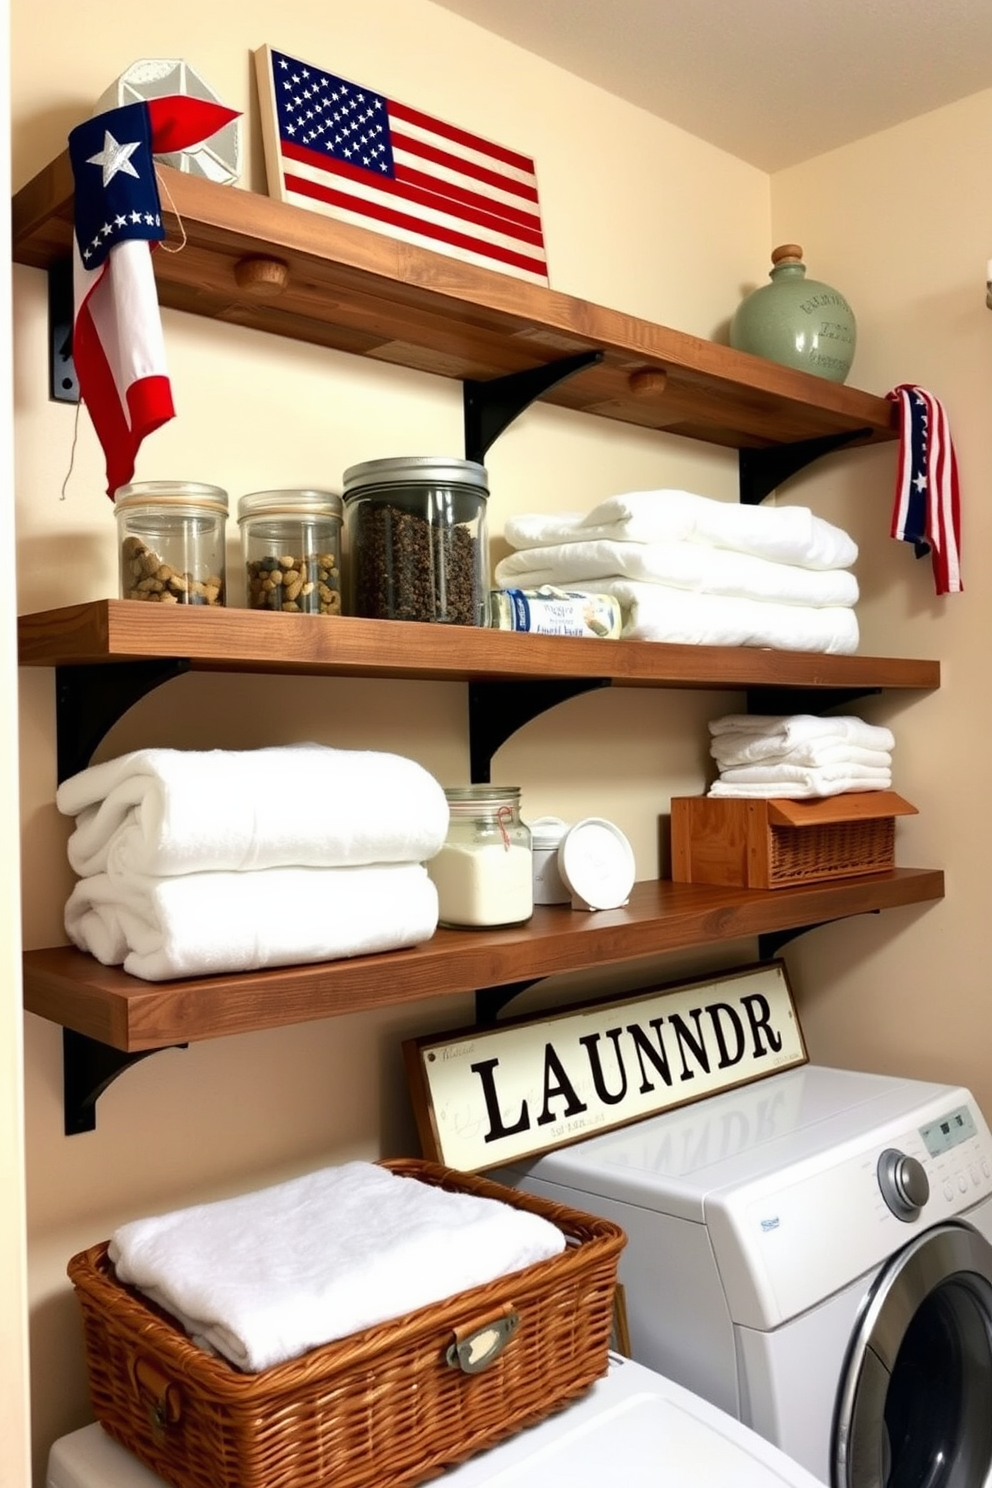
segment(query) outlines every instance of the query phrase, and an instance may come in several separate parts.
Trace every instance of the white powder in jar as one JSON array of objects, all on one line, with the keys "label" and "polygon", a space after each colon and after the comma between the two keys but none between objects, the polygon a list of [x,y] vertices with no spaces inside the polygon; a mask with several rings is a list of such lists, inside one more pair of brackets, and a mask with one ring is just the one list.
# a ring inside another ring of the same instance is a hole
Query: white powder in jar
[{"label": "white powder in jar", "polygon": [[533,912],[532,853],[527,846],[494,844],[471,847],[446,843],[427,864],[428,871],[438,890],[440,924],[458,927],[488,927],[520,923],[530,918]]}]

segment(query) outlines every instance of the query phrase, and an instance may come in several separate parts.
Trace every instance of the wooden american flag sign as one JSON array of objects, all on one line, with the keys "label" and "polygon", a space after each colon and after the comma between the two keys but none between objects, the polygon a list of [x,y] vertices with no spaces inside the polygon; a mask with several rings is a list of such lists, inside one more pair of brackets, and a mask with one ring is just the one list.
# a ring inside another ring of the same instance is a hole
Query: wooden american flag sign
[{"label": "wooden american flag sign", "polygon": [[311,63],[264,45],[255,55],[269,195],[452,256],[546,285],[548,278],[534,162],[520,153],[481,138]]}]

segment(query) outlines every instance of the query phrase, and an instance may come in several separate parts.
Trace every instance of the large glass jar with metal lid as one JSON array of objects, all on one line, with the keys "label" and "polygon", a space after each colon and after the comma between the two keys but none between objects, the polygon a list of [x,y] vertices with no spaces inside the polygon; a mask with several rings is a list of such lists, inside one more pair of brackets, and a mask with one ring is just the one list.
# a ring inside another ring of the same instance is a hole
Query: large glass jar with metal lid
[{"label": "large glass jar with metal lid", "polygon": [[488,493],[487,471],[481,464],[456,458],[417,456],[374,460],[350,467],[344,474],[346,565],[346,613],[362,617],[466,625],[488,624],[489,560],[486,514]]},{"label": "large glass jar with metal lid", "polygon": [[185,481],[153,481],[127,484],[117,489],[114,500],[119,544],[120,593],[123,598],[165,604],[222,606],[226,598],[226,527],[228,512],[228,494],[217,486]]},{"label": "large glass jar with metal lid", "polygon": [[485,785],[447,788],[445,792],[450,812],[448,835],[438,854],[426,864],[438,891],[440,924],[451,927],[485,928],[522,923],[531,917],[534,906],[531,833],[519,814],[520,788]]},{"label": "large glass jar with metal lid", "polygon": [[343,506],[340,496],[329,491],[309,489],[284,489],[253,492],[241,497],[237,508],[245,570],[247,608],[336,616],[341,613],[341,535]]}]

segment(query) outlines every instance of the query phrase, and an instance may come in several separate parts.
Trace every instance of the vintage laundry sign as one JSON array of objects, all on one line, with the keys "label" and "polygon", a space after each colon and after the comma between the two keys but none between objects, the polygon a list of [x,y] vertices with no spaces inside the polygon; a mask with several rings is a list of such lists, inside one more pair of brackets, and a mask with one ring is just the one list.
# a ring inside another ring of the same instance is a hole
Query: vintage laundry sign
[{"label": "vintage laundry sign", "polygon": [[713,977],[612,1000],[404,1042],[404,1056],[423,1153],[460,1171],[475,1171],[545,1151],[806,1062],[807,1056],[784,963],[773,961]]}]

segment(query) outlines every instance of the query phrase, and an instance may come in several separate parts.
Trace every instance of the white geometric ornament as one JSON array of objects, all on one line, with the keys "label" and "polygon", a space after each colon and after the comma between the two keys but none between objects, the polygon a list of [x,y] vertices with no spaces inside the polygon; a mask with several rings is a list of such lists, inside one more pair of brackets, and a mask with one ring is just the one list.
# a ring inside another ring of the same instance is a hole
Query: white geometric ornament
[{"label": "white geometric ornament", "polygon": [[[94,110],[94,115],[124,105],[160,97],[182,94],[217,103],[223,102],[190,65],[183,60],[148,59],[135,62],[122,73],[100,99]],[[237,117],[223,126],[205,142],[183,151],[155,157],[176,169],[222,184],[233,184],[239,179],[241,166],[241,118]]]}]

